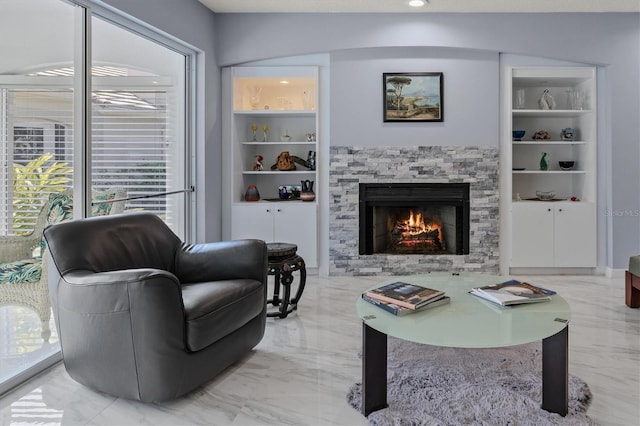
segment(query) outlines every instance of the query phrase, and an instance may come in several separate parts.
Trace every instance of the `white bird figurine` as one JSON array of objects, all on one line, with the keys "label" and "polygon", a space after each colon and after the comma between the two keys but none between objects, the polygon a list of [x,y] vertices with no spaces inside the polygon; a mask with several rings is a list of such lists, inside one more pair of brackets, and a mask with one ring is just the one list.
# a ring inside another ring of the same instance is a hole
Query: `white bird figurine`
[{"label": "white bird figurine", "polygon": [[549,89],[545,89],[542,96],[539,101],[539,105],[540,109],[546,110],[550,110],[555,109],[556,105],[555,101],[549,92]]}]

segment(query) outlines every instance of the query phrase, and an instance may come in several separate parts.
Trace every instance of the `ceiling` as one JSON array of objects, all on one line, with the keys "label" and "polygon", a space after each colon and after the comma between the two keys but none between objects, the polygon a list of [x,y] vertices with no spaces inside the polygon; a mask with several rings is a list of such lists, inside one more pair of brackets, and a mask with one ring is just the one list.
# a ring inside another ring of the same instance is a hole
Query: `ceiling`
[{"label": "ceiling", "polygon": [[416,8],[408,5],[409,0],[198,0],[203,4],[216,13],[418,13],[441,12],[464,13],[498,13],[521,12],[533,13],[540,12],[640,12],[640,0],[478,0],[426,0],[425,6]]}]

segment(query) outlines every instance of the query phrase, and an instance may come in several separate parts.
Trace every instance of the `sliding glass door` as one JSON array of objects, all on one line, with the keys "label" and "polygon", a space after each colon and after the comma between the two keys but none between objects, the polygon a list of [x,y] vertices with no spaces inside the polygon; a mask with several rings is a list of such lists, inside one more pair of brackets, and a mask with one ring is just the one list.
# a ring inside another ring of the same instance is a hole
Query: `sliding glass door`
[{"label": "sliding glass door", "polygon": [[[145,210],[160,215],[182,239],[190,239],[191,172],[188,162],[190,158],[188,68],[192,53],[187,50],[182,51],[147,29],[141,32],[139,26],[83,0],[0,0],[0,29],[13,37],[0,40],[0,157],[3,166],[0,172],[0,345],[0,394],[60,359],[57,336],[48,298],[46,278],[42,276],[40,241],[43,225],[50,221]],[[55,204],[69,207],[62,219],[50,208],[55,198]],[[21,244],[29,249],[15,250]],[[29,238],[28,244],[16,243]]]},{"label": "sliding glass door", "polygon": [[187,207],[186,203],[188,170],[186,166],[186,60],[185,55],[95,16],[91,24],[92,101],[91,120],[91,184],[94,192],[103,192],[112,188],[122,188],[129,199],[126,204],[127,209],[152,211],[162,217],[179,236],[185,237]]},{"label": "sliding glass door", "polygon": [[50,308],[46,279],[42,277],[40,239],[44,223],[42,218],[49,195],[62,192],[72,184],[77,165],[69,148],[74,142],[73,129],[74,92],[72,78],[68,76],[54,76],[37,73],[44,67],[74,64],[74,47],[75,7],[62,1],[38,0],[0,0],[0,28],[3,35],[0,41],[0,172],[0,392],[12,387],[60,359],[58,340]]}]

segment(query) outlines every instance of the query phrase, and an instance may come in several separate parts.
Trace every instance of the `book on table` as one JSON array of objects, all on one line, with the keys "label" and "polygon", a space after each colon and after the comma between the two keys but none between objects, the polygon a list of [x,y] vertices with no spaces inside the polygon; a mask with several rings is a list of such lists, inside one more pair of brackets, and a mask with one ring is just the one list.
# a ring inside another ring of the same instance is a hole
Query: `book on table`
[{"label": "book on table", "polygon": [[410,309],[415,309],[432,301],[444,295],[444,291],[429,288],[415,284],[398,281],[367,291],[364,294],[369,297],[379,300],[395,304]]},{"label": "book on table", "polygon": [[533,285],[529,283],[523,282],[516,280],[510,280],[502,283],[495,284],[472,288],[470,294],[490,301],[494,303],[506,306],[529,303],[543,302],[551,300],[550,296],[556,293],[550,290]]},{"label": "book on table", "polygon": [[403,316],[411,313],[418,312],[450,303],[450,297],[443,295],[430,301],[426,304],[421,305],[418,309],[411,309],[392,303],[372,298],[362,293],[362,299],[380,308],[397,316]]}]

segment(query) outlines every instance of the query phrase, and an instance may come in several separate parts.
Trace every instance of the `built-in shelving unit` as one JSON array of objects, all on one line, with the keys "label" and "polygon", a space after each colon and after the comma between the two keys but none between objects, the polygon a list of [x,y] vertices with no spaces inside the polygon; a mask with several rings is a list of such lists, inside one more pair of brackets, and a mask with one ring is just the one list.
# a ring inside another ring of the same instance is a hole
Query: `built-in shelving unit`
[{"label": "built-in shelving unit", "polygon": [[[504,157],[510,161],[507,181],[512,197],[508,203],[511,227],[510,256],[509,267],[513,270],[519,268],[594,268],[596,264],[596,158],[597,150],[596,111],[596,84],[595,69],[591,67],[514,67],[509,69],[507,89],[508,120],[504,135],[507,140],[502,147],[509,154]],[[537,191],[552,191],[556,194],[553,202],[537,199]],[[539,102],[546,90],[552,98],[551,108],[545,110]],[[524,130],[525,134],[520,141],[509,137],[514,130]],[[569,170],[560,168],[559,161],[575,161],[574,167]],[[573,137],[565,141],[562,131],[567,128],[573,129]],[[546,131],[549,139],[533,139],[538,131]],[[542,170],[540,161],[545,152],[548,169]]]},{"label": "built-in shelving unit", "polygon": [[[223,131],[225,162],[223,177],[226,181],[224,198],[229,206],[228,214],[224,215],[225,228],[229,230],[228,238],[258,238],[270,242],[279,241],[297,244],[299,253],[305,260],[308,267],[317,267],[317,199],[312,201],[302,201],[298,193],[303,181],[313,183],[315,192],[319,166],[322,159],[317,157],[321,137],[318,133],[318,67],[291,67],[236,67],[223,70],[223,79],[228,90],[224,93],[226,109],[223,113],[224,124]],[[278,156],[285,151],[295,159],[295,170],[281,170],[276,167]],[[245,201],[245,192],[250,185],[256,186],[260,195],[260,201]],[[281,190],[284,186],[294,196],[285,200],[281,198]],[[262,169],[256,171],[255,164],[261,157]]]}]

